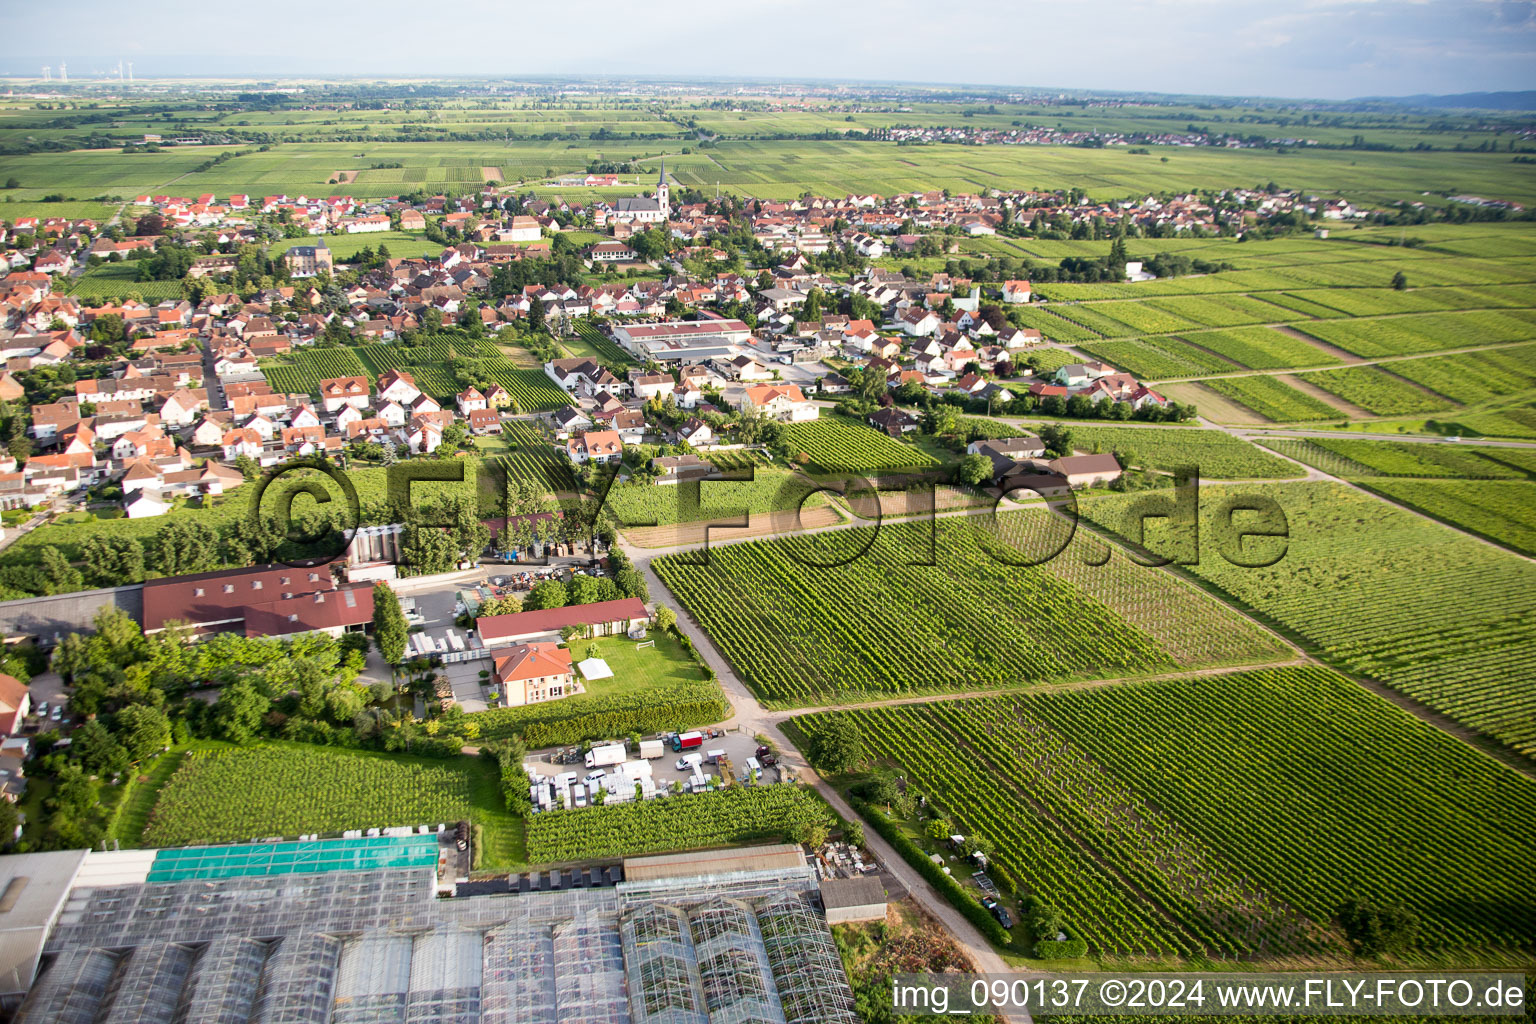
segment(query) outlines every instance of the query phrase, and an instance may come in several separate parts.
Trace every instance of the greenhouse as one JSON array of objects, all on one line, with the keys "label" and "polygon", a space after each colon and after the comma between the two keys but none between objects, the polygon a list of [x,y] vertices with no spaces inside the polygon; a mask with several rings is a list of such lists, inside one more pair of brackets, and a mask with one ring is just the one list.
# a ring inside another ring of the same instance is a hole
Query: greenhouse
[{"label": "greenhouse", "polygon": [[85,870],[66,896],[44,945],[40,971],[15,1020],[24,1024],[104,1020],[401,1024],[856,1024],[851,992],[818,903],[815,874],[796,853],[796,865],[765,856],[756,862],[774,867],[658,877],[599,888],[438,898],[432,868],[412,867],[181,878],[175,881],[101,885],[102,872]]}]

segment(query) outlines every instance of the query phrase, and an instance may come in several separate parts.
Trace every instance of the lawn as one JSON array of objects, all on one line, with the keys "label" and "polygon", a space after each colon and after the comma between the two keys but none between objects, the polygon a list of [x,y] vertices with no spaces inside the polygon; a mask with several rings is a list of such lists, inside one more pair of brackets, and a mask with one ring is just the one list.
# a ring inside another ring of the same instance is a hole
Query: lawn
[{"label": "lawn", "polygon": [[654,641],[654,646],[640,648],[639,643],[624,636],[608,636],[572,641],[573,661],[585,660],[589,646],[596,645],[600,658],[607,662],[614,674],[612,678],[583,682],[587,694],[593,697],[619,696],[706,682],[705,670],[681,645],[676,636],[653,629],[648,632],[647,641]]},{"label": "lawn", "polygon": [[336,262],[344,262],[354,257],[366,247],[377,252],[381,245],[386,246],[392,258],[404,258],[439,255],[444,247],[418,233],[395,231],[388,232],[345,234],[329,234],[325,236],[306,236],[275,241],[269,251],[273,259],[294,246],[311,246],[323,244],[331,251]]}]

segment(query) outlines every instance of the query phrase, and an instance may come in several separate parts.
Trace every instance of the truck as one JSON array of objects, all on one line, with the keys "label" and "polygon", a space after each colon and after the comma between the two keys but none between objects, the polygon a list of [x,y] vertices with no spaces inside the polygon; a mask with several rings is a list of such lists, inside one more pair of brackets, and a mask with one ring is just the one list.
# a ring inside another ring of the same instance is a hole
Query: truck
[{"label": "truck", "polygon": [[678,752],[697,749],[702,746],[704,739],[702,732],[693,731],[674,735],[671,742],[673,751]]},{"label": "truck", "polygon": [[612,743],[603,745],[595,745],[587,751],[584,761],[588,769],[617,764],[625,760],[626,756],[626,745],[622,743]]},{"label": "truck", "polygon": [[640,744],[639,754],[642,759],[649,760],[659,758],[664,755],[665,745],[660,739],[656,740],[642,740]]}]

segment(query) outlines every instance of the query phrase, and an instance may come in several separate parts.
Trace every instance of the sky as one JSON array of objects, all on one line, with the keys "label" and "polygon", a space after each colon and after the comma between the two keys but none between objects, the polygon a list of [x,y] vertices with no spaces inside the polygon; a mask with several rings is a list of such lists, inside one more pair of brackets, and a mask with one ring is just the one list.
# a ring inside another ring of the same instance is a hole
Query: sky
[{"label": "sky", "polygon": [[462,0],[444,7],[394,0],[356,4],[271,0],[256,6],[189,0],[145,0],[127,10],[119,0],[65,0],[61,5],[11,3],[0,51],[0,73],[39,75],[41,66],[67,60],[74,80],[122,60],[134,62],[137,76],[191,74],[260,75],[622,75],[829,78],[1322,99],[1536,89],[1536,0],[973,0],[953,6],[913,0],[567,0],[555,4],[510,0]]}]

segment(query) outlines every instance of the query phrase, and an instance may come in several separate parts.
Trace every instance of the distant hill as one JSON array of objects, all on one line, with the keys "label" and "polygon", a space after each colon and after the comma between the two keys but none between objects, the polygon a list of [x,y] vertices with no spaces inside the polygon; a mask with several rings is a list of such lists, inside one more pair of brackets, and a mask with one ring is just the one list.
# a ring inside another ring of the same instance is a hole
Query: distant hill
[{"label": "distant hill", "polygon": [[1447,95],[1417,95],[1398,97],[1374,97],[1362,98],[1354,102],[1389,103],[1414,107],[1447,108],[1459,108],[1518,111],[1525,110],[1536,110],[1536,91],[1479,92]]}]

